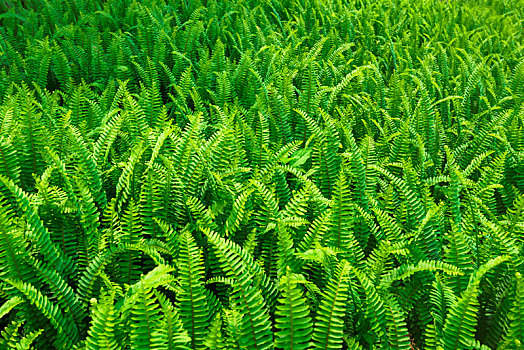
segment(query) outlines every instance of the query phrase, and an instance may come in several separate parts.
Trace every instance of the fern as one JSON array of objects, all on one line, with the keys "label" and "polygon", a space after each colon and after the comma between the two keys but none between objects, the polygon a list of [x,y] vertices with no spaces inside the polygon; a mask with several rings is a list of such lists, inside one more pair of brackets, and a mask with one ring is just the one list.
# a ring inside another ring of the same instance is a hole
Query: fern
[{"label": "fern", "polygon": [[523,344],[524,340],[522,334],[523,334],[522,330],[524,326],[523,319],[523,283],[521,274],[517,272],[516,279],[516,294],[512,310],[509,317],[510,317],[511,323],[507,334],[505,340],[505,344],[511,344],[517,347],[521,345],[518,344]]},{"label": "fern", "polygon": [[6,1],[0,5],[0,349],[369,349],[521,349],[522,272],[524,245],[524,125],[523,0],[485,1],[316,1],[294,0],[248,1],[151,1],[146,6],[136,1]]},{"label": "fern", "polygon": [[275,347],[285,349],[306,349],[310,347],[311,335],[313,327],[312,319],[309,315],[309,309],[305,300],[297,284],[292,275],[288,272],[287,276],[283,276],[281,296],[276,314],[280,317],[276,319],[276,326],[278,330],[276,333]]},{"label": "fern", "polygon": [[350,265],[343,259],[337,266],[333,277],[328,284],[319,308],[318,314],[315,319],[315,325],[313,335],[314,345],[315,349],[321,349],[342,348],[342,339],[344,324],[343,325],[344,309],[344,305],[347,299],[349,286],[348,282]]},{"label": "fern", "polygon": [[455,349],[468,346],[474,335],[474,328],[477,321],[475,315],[479,305],[477,298],[479,293],[478,289],[481,279],[488,271],[506,260],[508,257],[498,257],[491,260],[479,268],[479,270],[473,275],[467,288],[451,307],[450,312],[445,323],[443,333],[443,341],[445,349]]},{"label": "fern", "polygon": [[94,350],[103,349],[119,349],[120,347],[117,340],[117,333],[119,325],[117,317],[118,315],[114,306],[114,294],[103,293],[100,298],[95,302],[91,324],[86,341],[86,349]]},{"label": "fern", "polygon": [[248,277],[249,273],[240,255],[229,255],[227,249],[228,243],[214,233],[210,231],[206,233],[210,241],[216,248],[221,260],[221,264],[227,274],[234,279],[234,287],[233,294],[238,301],[245,309],[246,313],[242,320],[241,327],[242,337],[240,340],[242,346],[247,346],[258,349],[264,349],[272,346],[272,336],[270,330],[270,325],[266,307],[259,289],[253,285],[253,281]]},{"label": "fern", "polygon": [[35,306],[46,318],[48,318],[56,333],[56,338],[54,341],[55,346],[60,347],[70,347],[77,341],[79,336],[77,327],[71,319],[71,315],[63,314],[59,308],[33,286],[29,284],[18,281],[10,280],[5,280],[5,282],[17,289],[30,304]]},{"label": "fern", "polygon": [[204,335],[210,324],[210,318],[211,316],[202,282],[203,277],[203,262],[199,251],[190,233],[187,230],[180,235],[178,259],[180,279],[180,285],[182,292],[178,295],[180,314],[185,327],[191,340],[191,348],[202,348]]}]

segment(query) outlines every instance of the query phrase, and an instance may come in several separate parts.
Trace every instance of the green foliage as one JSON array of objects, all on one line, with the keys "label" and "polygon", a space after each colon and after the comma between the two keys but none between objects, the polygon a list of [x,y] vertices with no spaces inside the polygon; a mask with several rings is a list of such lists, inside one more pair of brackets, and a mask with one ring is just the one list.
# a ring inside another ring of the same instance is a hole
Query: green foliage
[{"label": "green foliage", "polygon": [[521,349],[524,343],[524,31],[524,2],[520,0],[441,1],[239,0],[150,1],[145,5],[135,0],[9,0],[0,2],[0,349]]},{"label": "green foliage", "polygon": [[281,285],[282,291],[276,313],[277,317],[275,326],[279,330],[276,332],[275,347],[285,349],[306,349],[310,346],[311,336],[313,325],[309,308],[295,277],[289,273],[282,278]]}]

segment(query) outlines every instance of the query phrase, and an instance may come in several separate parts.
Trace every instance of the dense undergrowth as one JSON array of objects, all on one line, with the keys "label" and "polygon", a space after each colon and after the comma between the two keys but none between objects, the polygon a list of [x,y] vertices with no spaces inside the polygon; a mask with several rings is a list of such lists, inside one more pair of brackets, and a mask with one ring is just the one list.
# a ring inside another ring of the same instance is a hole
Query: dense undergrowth
[{"label": "dense undergrowth", "polygon": [[524,345],[524,2],[520,0],[469,1],[213,0],[148,1],[110,0],[6,0],[0,6],[0,349],[521,349]]}]

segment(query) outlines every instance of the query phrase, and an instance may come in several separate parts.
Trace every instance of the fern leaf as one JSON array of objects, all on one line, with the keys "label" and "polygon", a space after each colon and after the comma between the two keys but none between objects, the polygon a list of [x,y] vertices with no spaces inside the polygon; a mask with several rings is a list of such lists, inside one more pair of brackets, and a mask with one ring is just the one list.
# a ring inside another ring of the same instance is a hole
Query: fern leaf
[{"label": "fern leaf", "polygon": [[313,327],[308,306],[301,290],[297,287],[297,283],[293,279],[292,275],[288,272],[286,276],[283,276],[280,283],[281,293],[281,297],[277,306],[276,313],[277,317],[275,326],[279,330],[276,332],[275,347],[283,349],[308,349],[310,346],[311,335]]},{"label": "fern leaf", "polygon": [[187,230],[182,232],[180,236],[179,252],[177,256],[177,264],[179,268],[180,284],[182,291],[178,296],[180,313],[182,321],[191,339],[191,348],[202,348],[205,334],[210,324],[210,311],[207,302],[202,281],[204,276],[203,261],[201,253],[195,243],[194,239]]},{"label": "fern leaf", "polygon": [[114,306],[114,295],[111,293],[102,293],[97,301],[91,316],[91,325],[88,331],[88,335],[86,341],[86,350],[100,350],[104,349],[111,350],[117,350],[122,348],[117,340],[117,331],[119,324],[118,314]]},{"label": "fern leaf", "polygon": [[345,312],[345,303],[347,299],[349,287],[348,282],[350,265],[343,259],[337,266],[333,277],[328,284],[324,293],[324,296],[319,307],[319,310],[315,319],[315,325],[313,333],[314,349],[338,349],[342,348],[344,324],[343,320]]},{"label": "fern leaf", "polygon": [[508,257],[503,256],[492,259],[478,269],[472,276],[469,284],[466,289],[457,300],[451,308],[443,330],[444,348],[446,350],[467,348],[470,341],[474,340],[475,329],[477,322],[476,315],[479,305],[477,298],[479,293],[478,289],[481,279],[489,270],[502,263],[508,260]]}]

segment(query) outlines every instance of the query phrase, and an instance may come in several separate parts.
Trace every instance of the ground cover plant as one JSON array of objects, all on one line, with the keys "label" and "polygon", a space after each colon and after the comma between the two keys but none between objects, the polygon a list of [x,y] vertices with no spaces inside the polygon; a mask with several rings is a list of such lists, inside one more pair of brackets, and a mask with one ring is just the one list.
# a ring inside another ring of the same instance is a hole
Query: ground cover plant
[{"label": "ground cover plant", "polygon": [[524,345],[524,1],[352,0],[150,0],[5,0],[0,7],[0,349],[522,349]]}]

